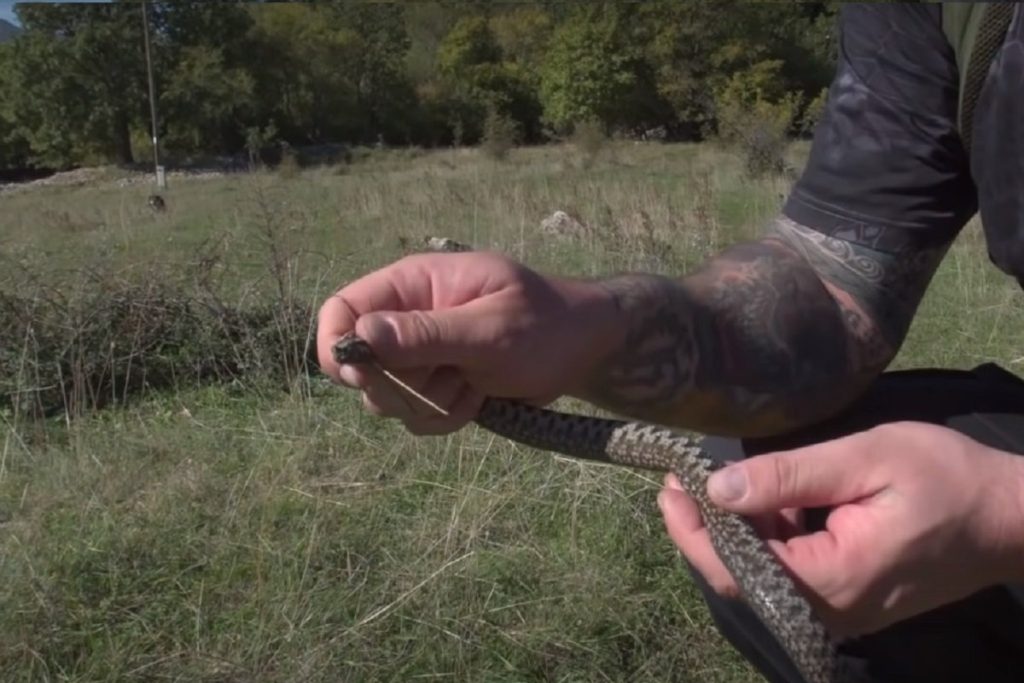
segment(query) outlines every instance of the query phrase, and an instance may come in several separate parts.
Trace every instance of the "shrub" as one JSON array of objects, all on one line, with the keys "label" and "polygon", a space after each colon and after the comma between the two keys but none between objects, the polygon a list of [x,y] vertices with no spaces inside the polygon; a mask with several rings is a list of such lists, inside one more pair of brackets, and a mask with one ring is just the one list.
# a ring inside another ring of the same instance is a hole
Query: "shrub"
[{"label": "shrub", "polygon": [[13,282],[0,289],[0,412],[39,417],[60,414],[79,416],[109,405],[122,405],[149,391],[202,382],[270,382],[287,389],[297,377],[314,373],[318,366],[315,350],[315,313],[312,307],[290,298],[268,297],[256,306],[241,307],[224,301],[211,280],[218,263],[204,259],[177,274],[150,268],[138,276],[128,277],[95,269],[84,270],[79,277],[82,286],[66,292],[41,283]]},{"label": "shrub", "polygon": [[790,134],[796,123],[802,100],[801,94],[783,92],[779,72],[782,64],[777,59],[758,63],[734,74],[717,89],[715,95],[715,115],[719,140],[728,148],[736,150],[742,157],[746,174],[755,178],[770,174],[780,174],[786,171],[785,154],[788,147]]},{"label": "shrub", "polygon": [[301,171],[301,167],[296,153],[288,144],[283,144],[281,152],[281,158],[277,168],[278,174],[285,179],[292,179],[298,176]]},{"label": "shrub", "polygon": [[481,143],[481,147],[485,155],[490,158],[499,161],[504,160],[508,154],[517,144],[519,140],[519,128],[515,121],[492,108],[488,113],[484,121],[484,128]]},{"label": "shrub", "polygon": [[575,126],[570,140],[580,157],[583,168],[588,168],[593,164],[607,145],[608,137],[603,125],[595,119],[588,119]]},{"label": "shrub", "polygon": [[812,133],[814,128],[823,115],[828,95],[828,88],[823,88],[807,105],[804,109],[800,122],[800,132],[806,135]]}]

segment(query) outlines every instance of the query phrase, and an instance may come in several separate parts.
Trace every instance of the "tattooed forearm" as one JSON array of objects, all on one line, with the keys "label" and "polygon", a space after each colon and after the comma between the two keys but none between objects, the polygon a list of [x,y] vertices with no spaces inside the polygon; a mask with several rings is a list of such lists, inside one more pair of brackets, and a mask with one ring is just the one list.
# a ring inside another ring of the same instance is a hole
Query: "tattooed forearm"
[{"label": "tattooed forearm", "polygon": [[625,345],[607,359],[588,387],[585,397],[616,412],[719,434],[761,435],[782,431],[824,418],[850,403],[891,360],[901,344],[924,291],[945,249],[910,256],[885,254],[826,236],[781,218],[762,240],[734,246],[709,261],[701,270],[681,281],[649,275],[627,275],[603,283],[617,303],[627,328]]}]

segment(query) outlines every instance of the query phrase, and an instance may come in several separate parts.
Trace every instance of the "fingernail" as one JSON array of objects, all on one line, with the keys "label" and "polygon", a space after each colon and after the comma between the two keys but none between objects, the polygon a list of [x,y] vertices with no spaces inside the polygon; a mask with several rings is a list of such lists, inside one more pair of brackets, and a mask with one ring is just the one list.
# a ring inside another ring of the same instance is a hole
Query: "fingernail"
[{"label": "fingernail", "polygon": [[741,499],[747,492],[747,478],[743,467],[729,466],[712,474],[709,478],[708,485],[708,493],[713,498],[724,501],[735,501]]},{"label": "fingernail", "polygon": [[394,324],[388,315],[381,314],[367,314],[358,321],[357,325],[360,329],[360,336],[376,349],[393,346],[396,337]]},{"label": "fingernail", "polygon": [[338,377],[341,383],[345,385],[353,388],[358,386],[360,379],[359,372],[353,367],[349,365],[341,365],[338,370]]}]

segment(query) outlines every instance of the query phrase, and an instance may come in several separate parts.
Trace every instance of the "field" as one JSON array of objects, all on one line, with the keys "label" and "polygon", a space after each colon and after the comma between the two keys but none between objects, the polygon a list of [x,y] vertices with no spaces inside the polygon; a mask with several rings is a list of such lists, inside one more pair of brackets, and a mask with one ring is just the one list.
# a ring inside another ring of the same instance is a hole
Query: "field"
[{"label": "field", "polygon": [[[39,419],[5,407],[0,416],[0,675],[4,681],[671,681],[731,682],[760,680],[718,637],[656,511],[657,478],[635,472],[578,463],[513,446],[474,428],[443,438],[416,438],[362,411],[357,397],[316,376],[293,371],[284,381],[242,375],[226,382],[185,379],[158,387],[143,383],[130,399],[72,420],[58,412]],[[541,270],[590,275],[631,269],[678,274],[729,242],[754,236],[777,209],[789,186],[784,179],[747,181],[733,158],[710,146],[609,143],[594,160],[568,146],[517,150],[500,163],[471,150],[367,152],[347,166],[171,180],[166,214],[146,208],[147,185],[116,183],[116,174],[79,185],[0,193],[0,284],[7,293],[64,292],[69,300],[96,298],[110,282],[165,283],[200,289],[195,273],[214,278],[220,298],[241,310],[286,297],[314,310],[335,287],[395,258],[430,234],[503,250]],[[992,359],[1020,372],[1024,311],[1020,289],[988,263],[979,227],[973,222],[954,246],[933,283],[896,366],[968,367]],[[570,211],[590,227],[583,236],[545,234],[539,223],[556,210]],[[4,355],[44,368],[48,351],[28,338]]]}]

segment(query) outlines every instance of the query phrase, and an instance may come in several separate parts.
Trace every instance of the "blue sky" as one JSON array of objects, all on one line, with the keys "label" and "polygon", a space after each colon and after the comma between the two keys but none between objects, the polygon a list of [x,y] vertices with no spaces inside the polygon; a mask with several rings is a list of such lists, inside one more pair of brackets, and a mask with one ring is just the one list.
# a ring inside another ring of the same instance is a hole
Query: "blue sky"
[{"label": "blue sky", "polygon": [[[16,25],[19,25],[14,12],[14,0],[0,0],[0,18],[8,21]],[[66,0],[33,0],[33,2],[49,3],[53,3],[65,1]],[[90,2],[104,2],[110,0],[87,0]]]}]

